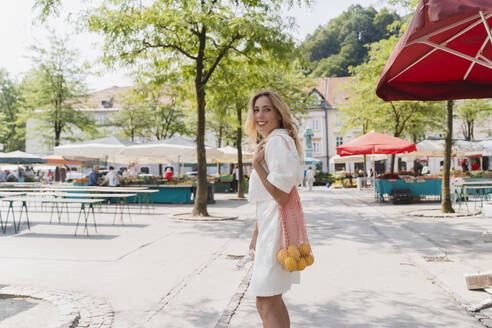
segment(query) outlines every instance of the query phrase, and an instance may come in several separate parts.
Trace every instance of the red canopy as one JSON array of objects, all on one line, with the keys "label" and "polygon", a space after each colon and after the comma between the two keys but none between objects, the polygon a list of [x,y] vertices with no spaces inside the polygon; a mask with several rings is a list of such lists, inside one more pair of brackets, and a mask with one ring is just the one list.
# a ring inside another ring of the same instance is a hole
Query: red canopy
[{"label": "red canopy", "polygon": [[337,154],[341,156],[376,154],[395,154],[416,151],[416,145],[399,138],[375,132],[370,132],[338,147],[337,148]]},{"label": "red canopy", "polygon": [[414,16],[409,26],[393,51],[380,77],[376,92],[378,96],[387,101],[394,100],[442,100],[476,98],[492,98],[492,0],[421,0]]}]

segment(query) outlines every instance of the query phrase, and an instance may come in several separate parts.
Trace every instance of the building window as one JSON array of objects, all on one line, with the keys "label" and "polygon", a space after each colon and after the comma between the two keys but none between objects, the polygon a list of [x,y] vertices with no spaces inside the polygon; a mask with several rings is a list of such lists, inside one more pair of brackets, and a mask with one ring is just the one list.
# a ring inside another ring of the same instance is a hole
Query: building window
[{"label": "building window", "polygon": [[313,128],[313,130],[319,130],[319,121],[317,120],[313,120],[312,124]]},{"label": "building window", "polygon": [[338,147],[343,144],[343,136],[336,136],[336,147]]},{"label": "building window", "polygon": [[336,113],[335,118],[335,123],[337,126],[341,126],[343,122],[342,121],[342,114],[340,113]]},{"label": "building window", "polygon": [[314,141],[313,143],[312,141],[313,148],[313,152],[315,153],[319,153],[320,149],[320,142]]}]

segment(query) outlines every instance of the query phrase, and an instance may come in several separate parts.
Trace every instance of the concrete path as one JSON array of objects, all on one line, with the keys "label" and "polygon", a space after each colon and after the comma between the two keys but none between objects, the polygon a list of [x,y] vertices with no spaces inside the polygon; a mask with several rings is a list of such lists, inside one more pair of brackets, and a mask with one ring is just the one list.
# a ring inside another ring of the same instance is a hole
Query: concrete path
[{"label": "concrete path", "polygon": [[[31,213],[32,228],[14,236],[9,227],[6,235],[0,234],[0,295],[25,295],[30,293],[39,301],[49,301],[57,308],[59,319],[51,326],[61,326],[70,319],[76,327],[261,327],[253,299],[247,292],[251,263],[238,267],[241,256],[246,253],[254,223],[254,206],[227,194],[217,194],[217,204],[208,206],[212,215],[239,215],[239,220],[211,222],[180,221],[170,218],[173,213],[192,211],[189,205],[158,205],[154,214],[134,214],[131,223],[112,226],[112,214],[97,214],[98,234],[89,226],[90,236],[73,236],[75,220],[49,224],[49,214]],[[466,306],[482,301],[489,294],[466,290],[463,274],[492,269],[490,258],[492,243],[484,244],[480,236],[483,229],[492,230],[492,219],[485,217],[439,219],[409,217],[408,213],[418,208],[435,207],[440,204],[400,206],[375,203],[371,192],[352,190],[334,190],[318,187],[313,192],[301,191],[309,233],[315,256],[315,264],[301,273],[301,283],[284,295],[295,327],[492,327],[490,310],[484,310],[477,314],[465,311]],[[10,318],[31,320],[32,316],[20,307]]]}]

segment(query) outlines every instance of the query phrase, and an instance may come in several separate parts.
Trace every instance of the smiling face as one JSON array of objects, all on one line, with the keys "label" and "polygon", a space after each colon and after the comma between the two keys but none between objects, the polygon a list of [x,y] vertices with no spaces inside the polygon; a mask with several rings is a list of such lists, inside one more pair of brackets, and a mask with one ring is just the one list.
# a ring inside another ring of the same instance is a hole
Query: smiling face
[{"label": "smiling face", "polygon": [[280,122],[281,118],[279,113],[273,106],[267,96],[261,96],[257,98],[253,108],[255,122],[257,131],[265,138],[275,129],[280,128]]}]

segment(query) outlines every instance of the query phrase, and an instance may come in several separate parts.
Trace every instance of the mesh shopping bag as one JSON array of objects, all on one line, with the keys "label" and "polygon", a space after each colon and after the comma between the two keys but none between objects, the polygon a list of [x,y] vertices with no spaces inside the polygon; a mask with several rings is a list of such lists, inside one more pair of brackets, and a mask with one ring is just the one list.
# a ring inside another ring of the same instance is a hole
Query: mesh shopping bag
[{"label": "mesh shopping bag", "polygon": [[297,188],[294,186],[289,194],[288,200],[285,205],[279,207],[280,229],[280,249],[277,255],[277,259],[288,272],[297,271],[301,271],[315,262],[309,242],[305,225],[304,216]]}]

